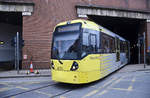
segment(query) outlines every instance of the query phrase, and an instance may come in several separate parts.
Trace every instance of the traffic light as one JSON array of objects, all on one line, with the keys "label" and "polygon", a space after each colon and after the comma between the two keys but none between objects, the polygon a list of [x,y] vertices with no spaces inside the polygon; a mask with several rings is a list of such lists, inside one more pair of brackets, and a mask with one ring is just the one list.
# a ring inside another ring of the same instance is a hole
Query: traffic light
[{"label": "traffic light", "polygon": [[11,41],[11,46],[15,46],[16,44],[16,37],[14,37]]},{"label": "traffic light", "polygon": [[[11,41],[11,45],[14,46],[16,46],[17,42],[16,37],[14,37]],[[19,42],[19,46],[22,47],[24,46],[24,39],[23,41],[20,37]]]},{"label": "traffic light", "polygon": [[20,46],[23,47],[24,47],[24,40],[21,39],[20,42]]},{"label": "traffic light", "polygon": [[0,45],[4,45],[4,41],[0,41]]}]

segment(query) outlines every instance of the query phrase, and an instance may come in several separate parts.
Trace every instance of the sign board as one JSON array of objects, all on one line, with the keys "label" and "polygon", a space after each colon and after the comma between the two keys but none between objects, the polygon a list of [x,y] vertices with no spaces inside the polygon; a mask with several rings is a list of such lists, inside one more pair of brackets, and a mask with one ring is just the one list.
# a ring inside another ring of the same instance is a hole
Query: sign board
[{"label": "sign board", "polygon": [[27,59],[27,55],[25,55],[22,57],[26,60]]},{"label": "sign board", "polygon": [[150,22],[150,19],[147,19],[147,22]]},{"label": "sign board", "polygon": [[31,16],[32,15],[31,12],[22,12],[22,15],[25,16]]},{"label": "sign board", "polygon": [[87,18],[88,16],[87,15],[83,15],[79,14],[78,17],[83,18]]}]

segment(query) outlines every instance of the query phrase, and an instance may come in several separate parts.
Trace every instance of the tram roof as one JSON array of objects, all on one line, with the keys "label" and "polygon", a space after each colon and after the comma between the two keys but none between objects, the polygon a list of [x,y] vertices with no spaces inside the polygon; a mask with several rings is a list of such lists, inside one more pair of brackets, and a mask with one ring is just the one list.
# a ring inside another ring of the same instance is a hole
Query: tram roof
[{"label": "tram roof", "polygon": [[71,24],[76,23],[82,23],[82,27],[85,28],[92,29],[98,31],[102,31],[104,33],[109,35],[113,37],[117,37],[121,40],[125,41],[127,40],[122,37],[109,30],[102,26],[94,22],[88,20],[80,19],[75,19],[77,20],[73,20],[62,22],[56,25],[57,26],[65,25],[69,23]]}]

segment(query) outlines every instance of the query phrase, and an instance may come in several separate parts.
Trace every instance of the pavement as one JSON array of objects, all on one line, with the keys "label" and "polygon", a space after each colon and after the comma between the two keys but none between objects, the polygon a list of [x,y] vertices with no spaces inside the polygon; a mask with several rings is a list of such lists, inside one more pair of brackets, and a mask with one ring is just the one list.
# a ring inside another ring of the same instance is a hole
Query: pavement
[{"label": "pavement", "polygon": [[144,69],[144,64],[129,64],[125,66],[123,66],[125,67],[120,70],[117,71],[120,72],[124,72],[122,73],[127,72],[127,73],[130,72],[139,71],[143,71],[150,70],[150,65],[146,65]]},{"label": "pavement", "polygon": [[[18,74],[17,71],[18,70],[12,70],[4,71],[0,71],[0,78],[16,78],[31,77],[47,77],[51,76],[51,72],[50,69],[40,69],[40,70],[34,70],[35,73],[32,73],[26,74],[30,71],[28,70],[20,70]],[[146,68],[144,68],[144,64],[128,64],[130,65],[126,65],[123,69],[117,71],[120,72],[128,72],[137,71],[141,71],[150,70],[150,65],[146,65]],[[40,73],[38,74],[36,74],[37,71]]]},{"label": "pavement", "polygon": [[[0,78],[18,78],[31,77],[47,77],[51,76],[51,72],[50,69],[40,69],[40,70],[34,70],[35,73],[29,73],[29,70],[20,70],[18,74],[17,71],[18,70],[10,70],[4,71],[0,71]],[[37,75],[37,71],[39,72]]]}]

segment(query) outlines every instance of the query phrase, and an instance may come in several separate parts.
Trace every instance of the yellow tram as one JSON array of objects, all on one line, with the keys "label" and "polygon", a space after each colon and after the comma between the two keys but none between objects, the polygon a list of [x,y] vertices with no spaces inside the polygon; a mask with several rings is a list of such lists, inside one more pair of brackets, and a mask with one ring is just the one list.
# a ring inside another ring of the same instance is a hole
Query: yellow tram
[{"label": "yellow tram", "polygon": [[87,83],[98,80],[104,77],[118,69],[127,64],[130,58],[129,47],[129,42],[123,38],[116,34],[97,24],[91,21],[79,19],[75,20],[73,20],[59,23],[55,28],[53,35],[51,54],[51,66],[52,80],[59,82],[75,84],[80,84]]}]

